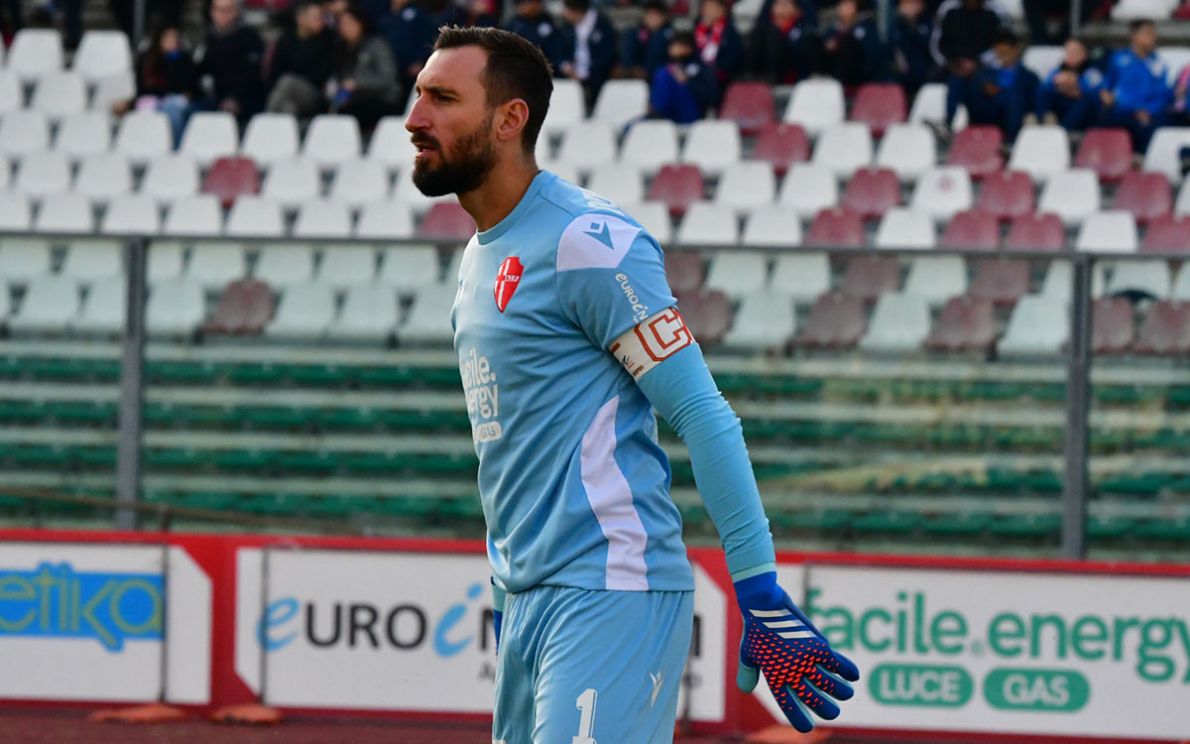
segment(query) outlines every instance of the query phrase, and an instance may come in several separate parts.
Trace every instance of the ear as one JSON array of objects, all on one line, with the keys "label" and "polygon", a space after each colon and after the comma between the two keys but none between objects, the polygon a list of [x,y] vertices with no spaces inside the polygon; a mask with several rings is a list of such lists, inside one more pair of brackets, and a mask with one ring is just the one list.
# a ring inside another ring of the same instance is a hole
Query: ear
[{"label": "ear", "polygon": [[497,139],[502,142],[511,140],[520,141],[529,116],[529,109],[527,103],[522,98],[515,98],[498,107],[494,127]]}]

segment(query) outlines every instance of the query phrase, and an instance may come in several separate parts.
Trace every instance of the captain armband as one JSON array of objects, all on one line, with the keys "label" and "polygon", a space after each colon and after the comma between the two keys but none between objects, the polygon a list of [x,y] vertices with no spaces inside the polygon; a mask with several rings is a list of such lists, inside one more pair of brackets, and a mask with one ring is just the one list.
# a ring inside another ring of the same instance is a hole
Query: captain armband
[{"label": "captain armband", "polygon": [[638,380],[657,365],[682,349],[694,343],[693,335],[675,307],[670,307],[646,319],[622,335],[613,342],[609,350],[632,376],[634,380]]}]

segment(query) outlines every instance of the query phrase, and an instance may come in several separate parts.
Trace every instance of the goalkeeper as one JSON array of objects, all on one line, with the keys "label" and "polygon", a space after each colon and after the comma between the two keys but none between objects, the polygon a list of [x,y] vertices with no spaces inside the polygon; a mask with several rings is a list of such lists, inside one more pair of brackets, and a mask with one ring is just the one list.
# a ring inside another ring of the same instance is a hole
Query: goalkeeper
[{"label": "goalkeeper", "polygon": [[494,29],[444,28],[416,86],[417,98],[405,122],[416,150],[412,181],[428,196],[456,194],[479,228],[463,252],[451,320],[479,465],[479,486],[487,527],[499,649],[493,744],[655,744],[671,741],[680,682],[693,628],[693,576],[681,538],[681,519],[669,495],[670,465],[657,440],[655,410],[669,422],[689,447],[696,482],[723,543],[745,624],[738,683],[749,691],[762,673],[793,726],[805,732],[813,727],[811,714],[833,720],[859,674],[853,663],[835,652],[777,584],[773,546],[737,418],[719,392],[668,287],[660,245],[635,220],[610,202],[538,168],[533,155],[552,92],[550,68],[540,50],[520,37]]}]

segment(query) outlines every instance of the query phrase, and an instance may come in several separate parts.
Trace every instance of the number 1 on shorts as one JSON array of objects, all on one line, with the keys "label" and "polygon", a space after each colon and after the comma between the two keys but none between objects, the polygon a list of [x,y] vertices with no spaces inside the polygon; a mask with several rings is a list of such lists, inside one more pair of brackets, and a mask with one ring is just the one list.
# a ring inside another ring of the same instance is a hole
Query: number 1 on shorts
[{"label": "number 1 on shorts", "polygon": [[591,735],[593,730],[595,710],[597,695],[596,690],[588,688],[577,697],[576,706],[580,711],[579,734],[572,738],[572,744],[597,744],[595,740]]}]

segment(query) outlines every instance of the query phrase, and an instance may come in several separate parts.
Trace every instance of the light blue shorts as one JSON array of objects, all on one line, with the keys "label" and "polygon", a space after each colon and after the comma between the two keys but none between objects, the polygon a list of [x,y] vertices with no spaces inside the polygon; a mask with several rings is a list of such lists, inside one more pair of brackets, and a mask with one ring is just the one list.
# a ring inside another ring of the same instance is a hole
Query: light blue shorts
[{"label": "light blue shorts", "polygon": [[543,586],[507,597],[496,680],[493,744],[668,744],[672,743],[678,695],[690,647],[693,624],[693,592],[605,591]]}]

